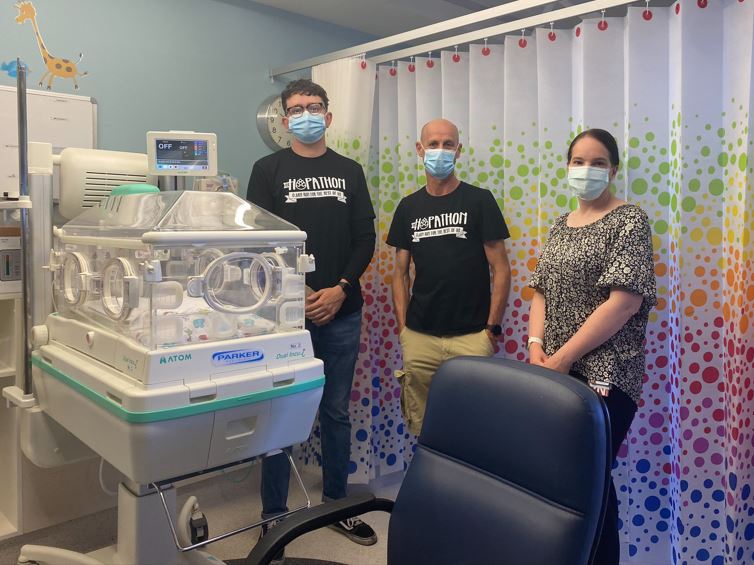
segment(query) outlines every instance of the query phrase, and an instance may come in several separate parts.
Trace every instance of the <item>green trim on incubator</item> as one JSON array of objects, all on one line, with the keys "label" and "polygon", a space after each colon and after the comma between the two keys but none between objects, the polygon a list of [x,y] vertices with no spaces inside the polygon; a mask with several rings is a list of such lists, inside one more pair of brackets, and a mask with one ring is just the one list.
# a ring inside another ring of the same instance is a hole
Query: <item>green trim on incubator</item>
[{"label": "green trim on incubator", "polygon": [[120,185],[112,189],[111,196],[121,196],[137,194],[146,194],[159,193],[160,191],[158,187],[150,184],[138,183],[121,185]]},{"label": "green trim on incubator", "polygon": [[146,423],[162,421],[196,415],[214,411],[226,409],[294,394],[322,387],[325,381],[324,376],[311,380],[278,387],[272,389],[224,399],[203,402],[193,405],[147,412],[133,412],[125,409],[115,402],[75,380],[41,358],[38,353],[33,353],[31,359],[32,363],[45,372],[66,384],[101,407],[117,417],[129,423]]}]

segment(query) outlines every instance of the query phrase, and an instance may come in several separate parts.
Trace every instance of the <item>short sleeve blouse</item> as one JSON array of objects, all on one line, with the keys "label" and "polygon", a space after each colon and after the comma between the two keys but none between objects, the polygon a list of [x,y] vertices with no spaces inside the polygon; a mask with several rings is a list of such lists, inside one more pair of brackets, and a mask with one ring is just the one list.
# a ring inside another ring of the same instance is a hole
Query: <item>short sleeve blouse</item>
[{"label": "short sleeve blouse", "polygon": [[552,355],[570,339],[594,310],[608,299],[611,288],[620,288],[644,297],[639,311],[612,337],[576,362],[572,368],[592,382],[599,380],[607,381],[619,388],[638,404],[645,370],[644,341],[649,312],[657,302],[650,223],[646,213],[635,205],[625,204],[613,210],[595,222],[581,227],[568,227],[566,214],[558,218],[553,225],[529,285],[543,294],[545,299],[545,325],[544,348],[547,355]]}]

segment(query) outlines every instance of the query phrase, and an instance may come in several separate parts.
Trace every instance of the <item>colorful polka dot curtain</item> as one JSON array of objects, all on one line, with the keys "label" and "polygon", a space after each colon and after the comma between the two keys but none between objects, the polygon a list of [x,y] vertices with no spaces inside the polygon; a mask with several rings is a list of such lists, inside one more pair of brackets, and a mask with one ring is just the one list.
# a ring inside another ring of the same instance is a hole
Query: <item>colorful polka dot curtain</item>
[{"label": "colorful polka dot curtain", "polygon": [[[399,199],[421,187],[425,180],[414,147],[420,127],[431,118],[444,117],[458,124],[464,149],[456,169],[461,179],[492,191],[513,234],[507,246],[514,275],[499,355],[525,361],[529,292],[525,286],[552,221],[577,205],[567,192],[565,154],[571,138],[585,128],[598,127],[612,131],[623,150],[621,167],[615,185],[620,196],[643,207],[652,221],[659,303],[650,316],[646,345],[647,367],[640,409],[613,471],[619,493],[624,562],[646,565],[754,563],[754,501],[751,494],[754,463],[754,253],[753,141],[751,130],[754,24],[754,0],[683,0],[669,7],[629,7],[626,18],[588,18],[572,29],[537,29],[506,37],[504,43],[472,45],[378,67],[371,153],[364,147],[367,131],[339,133],[339,148],[356,151],[366,168],[378,218],[378,249],[364,283],[367,302],[362,349],[352,395],[353,436],[352,481],[361,482],[402,470],[410,459],[413,442],[400,417],[398,386],[392,372],[402,364],[389,293],[394,251],[383,243]],[[357,81],[374,81],[374,70],[367,68]],[[475,438],[495,449],[494,438]],[[371,99],[361,99],[360,108],[371,107]]]}]

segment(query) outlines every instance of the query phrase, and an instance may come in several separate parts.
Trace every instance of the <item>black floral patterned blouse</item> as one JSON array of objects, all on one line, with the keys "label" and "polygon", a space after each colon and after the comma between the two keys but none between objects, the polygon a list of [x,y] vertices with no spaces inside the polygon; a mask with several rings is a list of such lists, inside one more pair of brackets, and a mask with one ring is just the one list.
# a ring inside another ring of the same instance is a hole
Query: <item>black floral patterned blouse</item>
[{"label": "black floral patterned blouse", "polygon": [[595,222],[581,227],[569,227],[566,222],[568,214],[561,215],[553,225],[529,285],[545,296],[545,313],[544,350],[548,356],[553,354],[574,335],[592,312],[608,298],[611,288],[619,288],[641,295],[644,299],[640,309],[615,335],[574,363],[572,370],[581,374],[591,383],[597,380],[604,380],[619,388],[638,404],[645,370],[644,341],[649,312],[656,303],[656,292],[650,224],[646,213],[635,205],[625,204],[613,210]]}]

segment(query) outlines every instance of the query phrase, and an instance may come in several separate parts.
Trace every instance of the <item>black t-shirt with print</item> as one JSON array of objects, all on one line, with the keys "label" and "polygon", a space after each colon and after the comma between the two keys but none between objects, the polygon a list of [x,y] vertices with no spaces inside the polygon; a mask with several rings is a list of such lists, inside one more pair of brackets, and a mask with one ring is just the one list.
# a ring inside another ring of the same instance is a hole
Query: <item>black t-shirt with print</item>
[{"label": "black t-shirt with print", "polygon": [[387,238],[388,245],[409,251],[415,265],[415,278],[407,314],[406,326],[413,330],[438,336],[457,335],[479,331],[486,326],[490,308],[490,278],[489,267],[483,243],[508,238],[509,233],[500,209],[489,191],[462,182],[453,192],[444,196],[431,196],[425,187],[402,199],[397,208]]},{"label": "black t-shirt with print", "polygon": [[362,167],[354,160],[347,158],[328,148],[322,156],[311,158],[299,156],[288,148],[260,159],[254,164],[249,183],[247,195],[248,200],[292,223],[307,233],[306,251],[315,255],[316,270],[306,275],[307,284],[315,291],[336,285],[342,277],[353,285],[335,318],[355,312],[364,304],[358,280],[371,261],[375,243],[374,212]]}]

